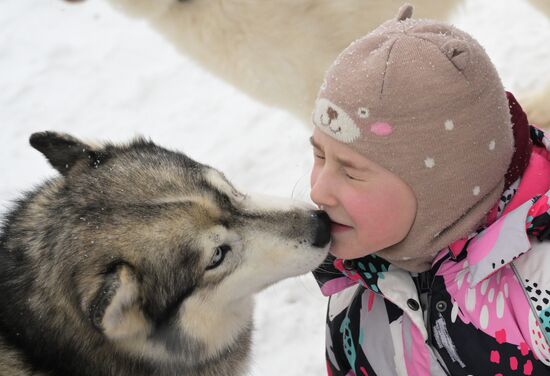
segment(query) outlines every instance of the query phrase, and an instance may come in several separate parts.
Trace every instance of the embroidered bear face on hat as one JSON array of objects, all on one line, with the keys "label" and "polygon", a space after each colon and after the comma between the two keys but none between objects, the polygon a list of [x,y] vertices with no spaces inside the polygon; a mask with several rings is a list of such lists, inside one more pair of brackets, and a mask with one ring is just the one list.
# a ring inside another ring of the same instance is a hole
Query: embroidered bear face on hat
[{"label": "embroidered bear face on hat", "polygon": [[475,230],[502,193],[505,175],[513,153],[513,137],[507,99],[498,74],[482,47],[469,35],[449,25],[435,21],[411,19],[412,7],[406,4],[400,10],[397,18],[386,22],[366,36],[354,42],[342,52],[327,72],[318,96],[313,114],[313,123],[322,131],[402,178],[415,191],[418,207],[415,221],[406,239],[377,253],[381,256],[410,271],[421,271],[429,269],[434,255],[442,248]]}]

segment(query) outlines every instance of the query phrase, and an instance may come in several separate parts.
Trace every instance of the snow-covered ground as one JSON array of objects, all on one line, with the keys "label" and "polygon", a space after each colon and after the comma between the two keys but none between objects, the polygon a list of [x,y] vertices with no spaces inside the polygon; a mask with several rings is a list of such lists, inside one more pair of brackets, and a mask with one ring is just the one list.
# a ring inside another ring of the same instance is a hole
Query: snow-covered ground
[{"label": "snow-covered ground", "polygon": [[[308,170],[311,160],[308,142],[309,130],[288,114],[259,104],[218,80],[181,55],[143,23],[125,18],[98,0],[72,6],[53,0],[0,0],[0,213],[21,192],[55,173],[40,154],[28,146],[28,137],[33,131],[54,130],[68,132],[86,139],[124,141],[137,134],[149,137],[160,144],[186,152],[194,158],[220,169],[243,190],[306,199]],[[311,277],[307,276],[283,282],[261,294],[257,300],[255,341],[251,375],[319,375],[324,373],[324,326],[325,302]],[[470,32],[484,45],[494,61],[508,90],[524,90],[539,87],[550,80],[550,21],[530,7],[525,0],[468,0],[452,19],[457,26]]]}]

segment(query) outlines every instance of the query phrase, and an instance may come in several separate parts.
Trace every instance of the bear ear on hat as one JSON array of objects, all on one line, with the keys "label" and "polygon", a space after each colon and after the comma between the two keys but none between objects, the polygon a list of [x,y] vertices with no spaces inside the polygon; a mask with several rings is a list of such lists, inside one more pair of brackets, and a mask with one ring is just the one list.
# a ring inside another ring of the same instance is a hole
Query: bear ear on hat
[{"label": "bear ear on hat", "polygon": [[398,11],[397,18],[396,16],[397,21],[403,21],[412,17],[413,12],[414,8],[411,4],[406,3],[400,7]]},{"label": "bear ear on hat", "polygon": [[468,44],[464,41],[456,39],[448,41],[442,45],[441,49],[443,53],[447,56],[454,66],[461,72],[465,70],[470,61],[471,52]]}]

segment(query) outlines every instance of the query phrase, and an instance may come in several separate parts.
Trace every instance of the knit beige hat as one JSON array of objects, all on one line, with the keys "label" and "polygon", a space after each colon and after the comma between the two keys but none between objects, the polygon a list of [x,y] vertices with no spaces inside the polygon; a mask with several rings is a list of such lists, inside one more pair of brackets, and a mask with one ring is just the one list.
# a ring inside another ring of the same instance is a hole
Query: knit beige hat
[{"label": "knit beige hat", "polygon": [[[513,153],[513,136],[507,98],[498,74],[482,47],[469,35],[449,25],[435,21],[411,19],[412,6],[404,5],[399,11],[397,19],[388,21],[344,50],[329,69],[319,93],[313,115],[313,123],[327,134],[399,176],[412,187],[417,199],[417,211],[415,220],[407,236],[401,242],[379,251],[378,255],[407,270],[419,272],[430,269],[432,261],[438,251],[475,230],[483,221],[486,214],[501,196],[505,175]],[[387,220],[391,221],[393,213],[388,213]]]}]

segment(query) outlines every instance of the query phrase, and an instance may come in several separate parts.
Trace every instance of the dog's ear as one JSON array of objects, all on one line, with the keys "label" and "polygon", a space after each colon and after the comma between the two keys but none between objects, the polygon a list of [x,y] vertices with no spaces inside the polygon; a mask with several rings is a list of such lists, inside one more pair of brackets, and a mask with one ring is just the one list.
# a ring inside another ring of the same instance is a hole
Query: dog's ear
[{"label": "dog's ear", "polygon": [[139,293],[139,284],[134,274],[129,266],[123,264],[118,266],[112,271],[106,274],[105,280],[89,307],[89,316],[95,328],[112,340],[125,340],[145,337],[149,332],[150,326],[140,306]]},{"label": "dog's ear", "polygon": [[91,146],[67,134],[63,134],[54,132],[47,131],[45,132],[39,132],[32,134],[29,141],[32,147],[38,150],[47,158],[51,165],[63,175],[67,175],[71,168],[79,161],[85,160],[92,167],[96,168],[106,159],[107,155],[103,152],[95,149]]}]

